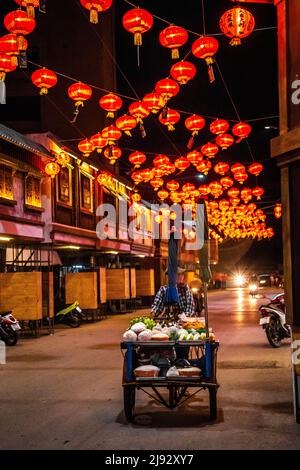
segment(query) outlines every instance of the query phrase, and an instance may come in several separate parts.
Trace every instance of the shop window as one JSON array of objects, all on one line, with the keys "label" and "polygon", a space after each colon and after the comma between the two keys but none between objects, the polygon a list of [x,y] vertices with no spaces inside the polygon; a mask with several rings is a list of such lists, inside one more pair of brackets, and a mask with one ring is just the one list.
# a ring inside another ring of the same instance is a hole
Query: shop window
[{"label": "shop window", "polygon": [[41,179],[32,175],[28,175],[25,179],[25,206],[31,208],[35,208],[40,209],[42,208],[41,191]]},{"label": "shop window", "polygon": [[88,173],[81,171],[80,172],[80,209],[84,212],[93,213],[93,200],[94,196],[93,191],[93,177],[88,174]]},{"label": "shop window", "polygon": [[9,167],[4,165],[0,165],[0,198],[1,202],[9,201],[13,203],[14,201],[13,179],[13,169]]},{"label": "shop window", "polygon": [[68,166],[62,167],[56,179],[56,188],[57,202],[62,205],[66,205],[70,207],[72,206],[72,168]]}]

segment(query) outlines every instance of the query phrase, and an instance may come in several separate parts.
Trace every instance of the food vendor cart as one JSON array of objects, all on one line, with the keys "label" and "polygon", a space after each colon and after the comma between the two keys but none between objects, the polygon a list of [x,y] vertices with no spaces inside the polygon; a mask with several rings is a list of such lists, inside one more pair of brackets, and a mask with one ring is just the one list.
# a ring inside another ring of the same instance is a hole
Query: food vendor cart
[{"label": "food vendor cart", "polygon": [[[167,315],[163,315],[160,319],[140,318],[134,320],[141,321],[138,326],[145,324],[146,331],[140,331],[132,325],[130,330],[124,333],[121,349],[124,357],[123,375],[122,379],[125,416],[129,422],[134,420],[136,391],[140,390],[156,401],[170,409],[174,409],[204,390],[208,390],[209,398],[210,420],[217,420],[217,393],[219,386],[217,379],[217,355],[219,344],[209,326],[208,318],[207,285],[211,277],[209,265],[208,244],[208,225],[204,205],[204,245],[200,252],[200,275],[204,288],[204,302],[205,318],[199,319],[183,319],[180,315],[176,280],[178,253],[178,245],[173,235],[170,237],[169,244],[168,275],[169,280],[166,304],[167,308]],[[169,360],[169,365],[143,367],[143,357],[147,356],[148,364],[155,364],[154,360],[155,356],[163,357],[171,352],[173,353],[173,360]],[[162,335],[151,334],[157,329],[161,329]],[[141,376],[136,372],[142,368],[145,375]],[[155,326],[156,320],[163,323]],[[148,372],[154,372],[152,376],[147,376]],[[175,360],[179,357],[179,362]],[[159,336],[160,340],[156,340]]]}]

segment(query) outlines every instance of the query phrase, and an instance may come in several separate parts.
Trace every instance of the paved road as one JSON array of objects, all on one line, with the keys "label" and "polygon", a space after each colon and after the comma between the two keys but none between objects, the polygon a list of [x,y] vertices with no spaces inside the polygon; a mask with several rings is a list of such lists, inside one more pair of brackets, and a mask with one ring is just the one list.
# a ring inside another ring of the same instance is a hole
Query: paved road
[{"label": "paved road", "polygon": [[62,328],[52,336],[22,340],[17,347],[8,349],[7,365],[0,366],[0,405],[1,409],[0,430],[0,449],[300,449],[300,426],[294,423],[292,405],[290,358],[290,349],[288,343],[278,351],[269,347],[265,336],[258,324],[257,307],[267,300],[260,299],[252,300],[245,290],[229,290],[210,293],[209,298],[211,324],[221,342],[219,358],[219,420],[213,424],[207,420],[208,404],[206,392],[176,411],[168,412],[139,392],[137,404],[139,414],[150,416],[150,423],[128,425],[124,419],[121,382],[122,357],[119,348],[119,343],[122,333],[126,328],[131,315],[118,315],[96,324],[85,325],[77,330]]}]

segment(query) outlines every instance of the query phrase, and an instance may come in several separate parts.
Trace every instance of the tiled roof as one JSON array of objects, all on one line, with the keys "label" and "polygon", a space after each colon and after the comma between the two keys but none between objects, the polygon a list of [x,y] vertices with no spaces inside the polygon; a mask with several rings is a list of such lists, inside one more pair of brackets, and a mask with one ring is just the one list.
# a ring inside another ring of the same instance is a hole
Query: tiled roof
[{"label": "tiled roof", "polygon": [[47,149],[41,145],[29,139],[23,135],[12,129],[8,128],[0,123],[0,139],[4,140],[13,144],[19,147],[34,153],[39,156],[52,157],[51,153]]}]

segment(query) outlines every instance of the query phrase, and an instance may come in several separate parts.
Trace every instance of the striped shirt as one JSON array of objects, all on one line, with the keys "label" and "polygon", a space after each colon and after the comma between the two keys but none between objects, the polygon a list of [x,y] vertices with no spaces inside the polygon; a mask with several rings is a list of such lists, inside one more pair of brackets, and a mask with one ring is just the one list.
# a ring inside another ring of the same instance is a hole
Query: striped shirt
[{"label": "striped shirt", "polygon": [[[184,313],[188,316],[193,316],[195,312],[194,300],[191,292],[188,286],[184,284],[177,285],[178,291],[180,312]],[[152,307],[152,312],[156,315],[158,315],[164,311],[164,309],[167,305],[167,290],[168,286],[165,285],[160,288],[155,297]]]}]

